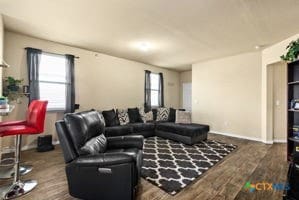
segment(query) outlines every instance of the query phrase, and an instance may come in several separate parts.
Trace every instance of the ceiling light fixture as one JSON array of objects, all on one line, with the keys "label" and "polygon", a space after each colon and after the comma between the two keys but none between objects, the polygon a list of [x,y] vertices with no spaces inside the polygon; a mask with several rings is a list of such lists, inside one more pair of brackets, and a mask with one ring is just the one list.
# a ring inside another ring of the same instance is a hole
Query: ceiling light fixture
[{"label": "ceiling light fixture", "polygon": [[150,47],[149,43],[145,42],[143,42],[139,44],[139,49],[145,52],[147,52],[150,48]]},{"label": "ceiling light fixture", "polygon": [[261,44],[263,45],[256,45],[254,48],[257,50],[262,49],[268,46],[265,44]]}]

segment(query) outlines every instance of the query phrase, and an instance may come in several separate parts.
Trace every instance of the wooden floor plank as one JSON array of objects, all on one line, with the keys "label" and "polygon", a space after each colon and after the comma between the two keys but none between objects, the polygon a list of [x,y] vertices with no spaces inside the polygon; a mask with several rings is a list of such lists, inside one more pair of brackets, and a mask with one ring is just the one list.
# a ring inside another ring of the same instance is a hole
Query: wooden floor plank
[{"label": "wooden floor plank", "polygon": [[[257,142],[218,135],[213,134],[209,134],[209,139],[213,139],[227,143],[238,145],[237,149],[197,179],[190,185],[174,196],[168,194],[159,188],[141,178],[140,186],[137,195],[137,200],[200,200],[213,199],[217,200],[244,199],[282,199],[282,192],[261,191],[251,193],[243,189],[244,184],[248,181],[257,182],[257,181],[278,182],[285,182],[287,170],[286,151],[286,144],[279,144],[267,145]],[[64,169],[65,165],[60,147],[57,145],[55,150],[50,152],[40,153],[31,150],[22,152],[22,159],[28,164],[32,164],[34,167],[33,172],[21,178],[26,179],[35,179],[39,181],[39,186],[27,195],[18,199],[27,200],[31,200],[35,199],[42,200],[68,200],[73,199],[68,193],[67,183]],[[5,184],[11,180],[6,181],[0,181],[0,184]]]}]

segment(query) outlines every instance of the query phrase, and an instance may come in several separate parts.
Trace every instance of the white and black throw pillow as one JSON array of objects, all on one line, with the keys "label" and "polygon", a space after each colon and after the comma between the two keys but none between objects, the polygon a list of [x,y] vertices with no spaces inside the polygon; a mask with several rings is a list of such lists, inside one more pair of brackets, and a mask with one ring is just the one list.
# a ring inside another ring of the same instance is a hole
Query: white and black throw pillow
[{"label": "white and black throw pillow", "polygon": [[157,111],[157,117],[156,121],[168,121],[169,116],[169,112],[170,112],[169,108],[158,108]]},{"label": "white and black throw pillow", "polygon": [[139,113],[141,118],[144,123],[148,122],[149,121],[153,121],[153,113],[152,111],[146,112],[145,113],[144,108],[139,108]]},{"label": "white and black throw pillow", "polygon": [[125,125],[129,123],[130,122],[129,120],[129,116],[127,111],[123,109],[118,109],[117,112],[120,124],[121,125]]},{"label": "white and black throw pillow", "polygon": [[145,120],[146,122],[151,121],[153,121],[153,113],[154,112],[150,111],[146,113],[145,114]]},{"label": "white and black throw pillow", "polygon": [[181,111],[177,110],[176,113],[176,118],[175,123],[190,124],[192,122],[191,117],[191,112],[187,111]]}]

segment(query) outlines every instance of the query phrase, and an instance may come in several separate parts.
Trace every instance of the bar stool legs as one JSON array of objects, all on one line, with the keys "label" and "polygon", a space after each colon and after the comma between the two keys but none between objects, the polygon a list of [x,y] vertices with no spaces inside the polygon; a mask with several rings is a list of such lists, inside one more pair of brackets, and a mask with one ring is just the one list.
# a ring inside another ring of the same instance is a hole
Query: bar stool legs
[{"label": "bar stool legs", "polygon": [[1,195],[2,199],[13,199],[23,195],[29,192],[34,189],[37,185],[37,181],[35,180],[28,180],[24,181],[20,180],[20,160],[21,140],[21,135],[16,135],[16,145],[15,158],[14,175],[14,179],[12,185],[9,185],[1,187],[0,188]]},{"label": "bar stool legs", "polygon": [[[14,176],[14,167],[9,167],[11,168],[6,168],[0,169],[0,179],[6,179],[13,178]],[[32,165],[21,165],[19,169],[19,172],[21,176],[25,175],[31,171],[32,171],[33,168]]]}]

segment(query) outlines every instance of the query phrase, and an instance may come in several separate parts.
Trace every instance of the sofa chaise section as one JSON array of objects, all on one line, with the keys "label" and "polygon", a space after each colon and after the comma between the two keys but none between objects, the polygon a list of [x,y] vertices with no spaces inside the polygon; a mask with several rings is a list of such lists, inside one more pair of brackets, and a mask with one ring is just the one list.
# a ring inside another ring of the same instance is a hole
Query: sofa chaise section
[{"label": "sofa chaise section", "polygon": [[180,124],[169,122],[165,123],[157,123],[156,126],[155,134],[160,137],[169,139],[184,143],[190,145],[192,145],[203,140],[207,140],[207,135],[209,131],[209,126],[207,125],[195,124],[196,123],[188,124]]}]

